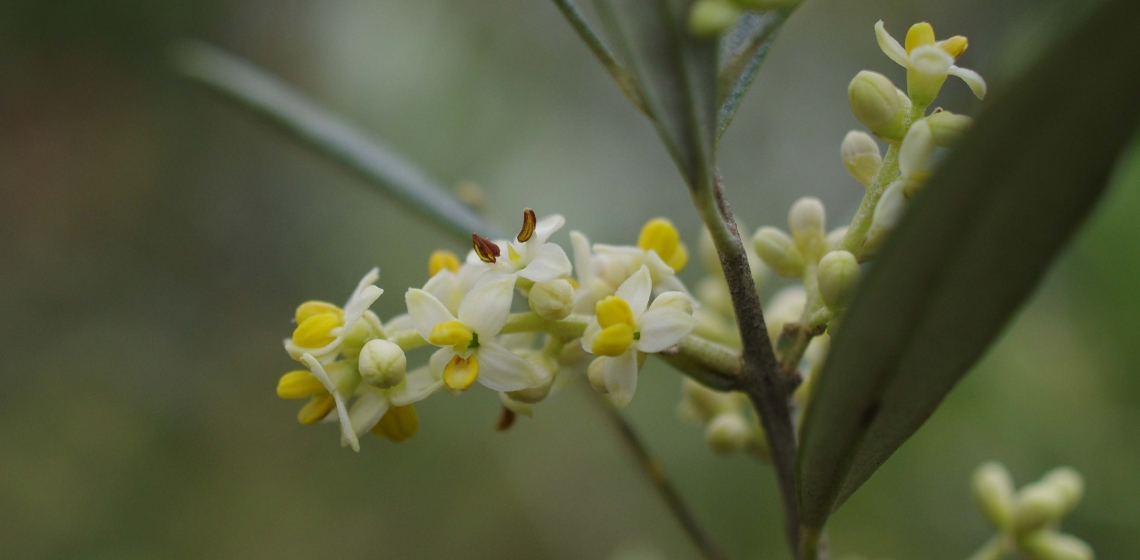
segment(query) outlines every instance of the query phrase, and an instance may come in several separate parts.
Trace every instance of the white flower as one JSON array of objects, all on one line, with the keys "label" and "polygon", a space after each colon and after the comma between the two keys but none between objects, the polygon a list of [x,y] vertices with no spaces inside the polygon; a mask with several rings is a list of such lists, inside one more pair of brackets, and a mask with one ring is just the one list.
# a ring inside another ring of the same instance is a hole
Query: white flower
[{"label": "white flower", "polygon": [[594,383],[603,386],[617,407],[624,407],[629,403],[636,389],[639,362],[638,353],[656,353],[675,345],[694,328],[696,321],[692,315],[692,306],[688,296],[679,292],[667,292],[660,295],[648,307],[652,285],[649,269],[644,265],[617,289],[615,295],[606,297],[597,303],[595,313],[581,339],[584,350],[599,356],[590,367],[602,377]]},{"label": "white flower", "polygon": [[654,293],[678,291],[693,299],[687,288],[675,274],[675,270],[662,259],[655,250],[631,246],[596,244],[591,247],[587,238],[579,232],[571,232],[571,240],[575,256],[575,263],[580,289],[576,291],[574,313],[591,313],[596,302],[611,294],[636,271],[643,267],[649,271]]},{"label": "white flower", "polygon": [[[360,282],[342,309],[324,302],[307,302],[299,307],[295,318],[298,324],[292,337],[284,341],[285,349],[293,359],[300,360],[302,355],[309,354],[323,363],[330,363],[342,349],[346,340],[355,328],[364,327],[377,333],[382,332],[380,321],[368,308],[383,294],[383,290],[374,285],[379,278],[379,268],[373,268]],[[356,325],[362,319],[365,323],[359,327]]]},{"label": "white flower", "polygon": [[954,63],[967,47],[968,43],[965,37],[957,36],[941,41],[936,41],[932,27],[927,23],[917,23],[907,32],[905,48],[886,31],[883,22],[879,21],[875,26],[877,40],[884,54],[908,70],[908,92],[914,103],[925,106],[932,102],[948,75],[957,76],[965,82],[979,99],[985,98],[987,87],[984,79],[974,71],[956,66]]},{"label": "white flower", "polygon": [[463,298],[478,282],[485,269],[472,264],[468,263],[455,270],[442,269],[435,273],[423,287],[423,290],[429,292],[448,308],[453,314],[458,313],[458,307]]},{"label": "white flower", "polygon": [[475,236],[476,250],[471,251],[467,257],[468,265],[473,267],[478,273],[489,274],[491,279],[503,274],[536,282],[548,281],[569,276],[572,271],[572,265],[564,250],[556,244],[547,242],[550,236],[561,228],[565,223],[565,219],[560,215],[551,215],[540,221],[536,220],[533,210],[527,209],[524,213],[524,226],[515,240],[500,240],[493,242],[498,252],[490,253],[480,250],[479,243],[487,241]]},{"label": "white flower", "polygon": [[429,366],[432,373],[443,380],[446,387],[453,391],[466,391],[476,380],[496,391],[512,391],[536,386],[544,380],[527,361],[495,342],[494,338],[506,323],[514,291],[514,276],[503,276],[477,286],[464,296],[458,307],[457,314],[453,314],[433,295],[423,290],[409,289],[406,295],[407,308],[417,331],[429,343],[441,347],[430,357]]}]

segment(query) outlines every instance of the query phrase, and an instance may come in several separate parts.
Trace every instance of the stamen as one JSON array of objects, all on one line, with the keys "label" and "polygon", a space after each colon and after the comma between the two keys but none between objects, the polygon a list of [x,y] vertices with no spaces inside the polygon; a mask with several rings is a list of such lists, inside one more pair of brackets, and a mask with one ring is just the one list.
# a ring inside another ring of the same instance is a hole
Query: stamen
[{"label": "stamen", "polygon": [[386,437],[397,444],[409,440],[418,432],[418,415],[413,405],[404,406],[394,406],[388,410],[370,433],[379,437]]},{"label": "stamen", "polygon": [[932,26],[926,22],[921,22],[913,25],[908,32],[905,41],[905,51],[909,54],[916,48],[920,46],[935,45],[935,35]]},{"label": "stamen", "polygon": [[532,237],[535,231],[537,220],[535,212],[529,208],[524,209],[523,225],[516,239],[520,242],[526,242]]},{"label": "stamen", "polygon": [[335,398],[330,394],[326,393],[315,397],[300,410],[297,417],[300,424],[309,425],[319,422],[327,416],[336,406]]},{"label": "stamen", "polygon": [[343,319],[343,310],[339,307],[331,303],[313,300],[302,303],[296,310],[294,320],[298,325],[313,316],[325,313],[332,313]]},{"label": "stamen", "polygon": [[464,348],[473,340],[474,333],[462,323],[456,320],[453,320],[438,324],[432,329],[429,338],[429,342],[438,346],[454,346]]},{"label": "stamen", "polygon": [[620,323],[604,328],[593,341],[591,347],[591,352],[596,355],[613,357],[620,356],[629,349],[634,339],[634,333],[632,328],[628,324]]},{"label": "stamen", "polygon": [[479,366],[477,358],[473,355],[466,359],[462,358],[457,355],[445,366],[443,374],[443,381],[448,388],[454,391],[464,391],[471,387],[477,378],[479,373]]},{"label": "stamen", "polygon": [[495,263],[501,252],[500,248],[493,242],[474,233],[472,235],[474,250],[481,260],[488,263]]},{"label": "stamen", "polygon": [[624,299],[614,296],[607,296],[595,304],[595,312],[600,326],[604,329],[619,324],[627,325],[632,330],[634,326],[632,311],[629,305]]},{"label": "stamen", "polygon": [[516,414],[508,408],[503,407],[499,418],[494,429],[501,432],[508,430],[514,423],[516,419]]},{"label": "stamen", "polygon": [[287,373],[280,378],[277,388],[277,394],[280,398],[287,399],[298,399],[310,397],[318,394],[326,392],[326,389],[319,379],[318,379],[307,370],[298,370]]},{"label": "stamen", "polygon": [[432,253],[429,259],[429,276],[433,277],[442,270],[448,270],[452,272],[458,271],[460,264],[458,258],[454,253],[444,250],[437,250]]},{"label": "stamen", "polygon": [[337,338],[330,333],[333,329],[341,325],[342,320],[341,315],[333,313],[320,313],[311,316],[300,323],[293,333],[292,340],[295,345],[302,348],[320,348],[330,343]]},{"label": "stamen", "polygon": [[954,36],[938,43],[938,47],[957,60],[968,47],[968,41],[966,37],[962,36]]}]

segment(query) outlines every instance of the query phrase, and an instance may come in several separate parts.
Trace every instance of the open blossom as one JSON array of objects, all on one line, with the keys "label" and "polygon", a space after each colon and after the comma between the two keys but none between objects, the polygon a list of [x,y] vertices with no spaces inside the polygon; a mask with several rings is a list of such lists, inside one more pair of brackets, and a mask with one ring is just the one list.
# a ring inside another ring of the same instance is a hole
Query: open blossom
[{"label": "open blossom", "polygon": [[618,287],[643,266],[648,269],[655,293],[678,291],[688,295],[687,287],[674,275],[687,264],[689,256],[688,250],[671,222],[661,217],[648,221],[640,233],[637,246],[598,244],[591,245],[587,237],[578,231],[571,232],[571,241],[574,253],[575,267],[580,288],[576,293],[574,311],[578,313],[591,313],[596,302],[614,293]]},{"label": "open blossom", "polygon": [[293,359],[301,360],[302,355],[308,354],[324,363],[331,361],[343,350],[346,340],[356,338],[362,340],[352,340],[362,346],[365,338],[369,338],[382,331],[380,321],[368,308],[383,294],[383,290],[374,285],[379,279],[379,268],[373,268],[360,282],[345,305],[343,309],[327,302],[309,301],[298,307],[295,314],[296,328],[292,337],[284,342],[286,350]]},{"label": "open blossom", "polygon": [[455,315],[430,292],[418,289],[409,289],[405,298],[410,316],[417,332],[430,343],[441,348],[430,357],[429,366],[432,374],[442,379],[446,387],[454,392],[468,389],[476,380],[495,391],[512,391],[537,386],[544,381],[533,365],[494,341],[506,322],[514,293],[514,276],[504,276],[478,285],[464,296]]},{"label": "open blossom", "polygon": [[956,66],[955,61],[967,49],[968,41],[964,36],[955,36],[942,41],[936,41],[932,26],[928,23],[919,23],[912,26],[907,34],[905,48],[885,30],[884,22],[880,21],[875,25],[876,36],[880,47],[887,56],[908,70],[908,92],[915,103],[925,106],[932,102],[948,75],[957,76],[965,82],[979,99],[984,98],[987,90],[986,82],[977,72]]},{"label": "open blossom", "polygon": [[556,214],[538,221],[533,210],[528,208],[524,212],[524,224],[514,240],[500,240],[492,242],[473,234],[474,250],[468,254],[467,261],[475,273],[489,274],[491,278],[501,275],[521,278],[538,283],[566,277],[572,272],[572,266],[565,252],[559,245],[548,242],[549,237],[565,224],[565,218]]},{"label": "open blossom", "polygon": [[649,306],[652,284],[648,268],[644,265],[618,288],[613,296],[608,296],[596,304],[596,314],[588,324],[581,340],[584,349],[598,357],[591,366],[596,388],[602,386],[618,408],[629,404],[636,389],[639,364],[638,353],[656,353],[675,345],[691,331],[696,324],[688,296],[679,292],[667,292],[660,295]]}]

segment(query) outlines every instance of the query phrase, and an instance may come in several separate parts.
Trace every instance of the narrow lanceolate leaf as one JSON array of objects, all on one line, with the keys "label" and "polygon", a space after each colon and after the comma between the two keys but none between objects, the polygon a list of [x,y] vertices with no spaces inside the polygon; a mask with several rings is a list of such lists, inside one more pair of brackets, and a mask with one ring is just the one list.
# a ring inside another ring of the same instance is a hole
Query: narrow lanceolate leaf
[{"label": "narrow lanceolate leaf", "polygon": [[313,103],[291,87],[246,61],[203,43],[185,42],[177,47],[173,55],[176,68],[186,77],[197,81],[257,112],[272,122],[395,196],[416,211],[461,236],[468,236],[474,231],[488,236],[495,234],[477,214],[453,197],[449,191],[408,160],[348,121]]},{"label": "narrow lanceolate leaf", "polygon": [[798,466],[800,502],[804,525],[817,529],[930,416],[950,390],[984,352],[1033,289],[1051,261],[1090,210],[1104,188],[1116,158],[1140,122],[1140,43],[1134,39],[1140,24],[1140,1],[1105,0],[1093,14],[992,100],[968,135],[917,199],[868,272],[836,339],[804,422]]},{"label": "narrow lanceolate leaf", "polygon": [[634,77],[629,71],[615,56],[610,48],[601,37],[599,33],[580,11],[573,0],[553,0],[556,6],[617,84],[623,93],[637,109],[648,116],[648,110],[645,106],[640,89]]},{"label": "narrow lanceolate leaf", "polygon": [[748,90],[756,78],[757,72],[778,32],[795,7],[763,12],[749,12],[742,15],[736,27],[722,37],[720,49],[720,69],[718,79],[718,94],[717,139],[721,136],[730,124]]},{"label": "narrow lanceolate leaf", "polygon": [[710,184],[714,167],[714,152],[717,106],[716,100],[717,46],[716,41],[693,38],[687,31],[686,22],[693,0],[594,0],[610,42],[623,65],[631,70],[638,84],[649,116],[690,188]]}]

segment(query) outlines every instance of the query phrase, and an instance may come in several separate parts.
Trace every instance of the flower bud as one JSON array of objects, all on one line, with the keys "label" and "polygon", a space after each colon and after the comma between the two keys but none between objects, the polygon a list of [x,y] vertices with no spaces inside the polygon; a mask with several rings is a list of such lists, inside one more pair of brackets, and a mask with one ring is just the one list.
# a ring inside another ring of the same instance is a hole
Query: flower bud
[{"label": "flower bud", "polygon": [[819,262],[818,273],[818,285],[821,298],[828,307],[834,310],[845,308],[859,281],[861,271],[858,263],[854,255],[847,251],[840,250],[827,253]]},{"label": "flower bud", "polygon": [[896,88],[889,78],[879,73],[868,71],[861,71],[849,84],[848,92],[850,105],[856,118],[875,133],[885,138],[896,140],[901,139],[904,133],[905,107],[896,92]]},{"label": "flower bud", "polygon": [[572,312],[574,301],[574,291],[572,286],[565,278],[535,283],[529,292],[528,299],[530,308],[536,313],[547,320],[558,321],[566,318]]},{"label": "flower bud", "polygon": [[789,212],[789,225],[794,242],[806,261],[816,262],[822,254],[825,244],[826,233],[825,229],[826,221],[824,206],[819,199],[812,197],[804,197],[797,200],[792,206]]},{"label": "flower bud", "polygon": [[764,307],[765,322],[768,328],[770,340],[777,340],[785,325],[797,323],[803,315],[807,299],[806,292],[802,286],[789,286],[777,292],[769,301],[768,305]]},{"label": "flower bud", "polygon": [[1073,510],[1084,495],[1084,481],[1080,473],[1070,467],[1060,467],[1049,472],[1043,477],[1042,482],[1060,496],[1066,514]]},{"label": "flower bud", "polygon": [[931,128],[926,119],[922,119],[913,124],[901,144],[899,151],[899,166],[901,177],[911,183],[921,183],[925,181],[932,166],[935,147],[934,137]]},{"label": "flower bud", "polygon": [[361,348],[369,341],[377,338],[382,331],[379,319],[370,311],[365,311],[364,315],[343,333],[343,342],[341,350],[342,354],[348,359],[353,359],[357,357]]},{"label": "flower bud", "polygon": [[[512,401],[525,404],[536,404],[546,399],[549,395],[557,376],[557,368],[540,352],[533,352],[527,359],[543,377],[543,381],[539,385],[505,393]],[[521,411],[512,409],[516,412]]]},{"label": "flower bud", "polygon": [[1018,534],[1024,534],[1034,531],[1048,524],[1058,521],[1065,512],[1064,496],[1053,488],[1040,481],[1023,487],[1018,493],[1015,500],[1013,529]]},{"label": "flower bud", "polygon": [[933,141],[937,146],[948,147],[955,145],[973,124],[973,118],[965,115],[961,115],[942,110],[934,113],[924,119],[929,124],[933,137]]},{"label": "flower bud", "polygon": [[1076,537],[1051,531],[1041,531],[1021,538],[1018,543],[1020,550],[1034,560],[1094,560],[1095,554],[1088,544]]},{"label": "flower bud", "polygon": [[403,350],[396,344],[386,340],[376,339],[365,344],[360,353],[358,364],[361,377],[370,385],[380,388],[391,388],[404,381],[407,363]]},{"label": "flower bud", "polygon": [[911,64],[907,72],[907,88],[909,96],[914,104],[924,107],[929,105],[934,101],[947,77],[950,68],[954,62],[954,58],[949,54],[933,45],[923,45],[913,49],[910,54]]},{"label": "flower bud", "polygon": [[726,317],[734,317],[734,310],[727,284],[723,277],[704,277],[697,286],[696,295],[700,302]]},{"label": "flower bud", "polygon": [[882,158],[880,148],[876,141],[869,135],[860,131],[852,131],[848,132],[841,145],[841,156],[849,173],[860,183],[868,186],[877,174],[882,164]]},{"label": "flower bud", "polygon": [[756,232],[752,239],[754,249],[763,262],[782,276],[791,277],[800,277],[803,273],[804,263],[803,258],[790,236],[776,228],[770,227],[763,227]]},{"label": "flower bud", "polygon": [[973,496],[986,519],[996,528],[1000,530],[1007,530],[1013,522],[1014,508],[1014,487],[1012,479],[1007,469],[1001,464],[994,462],[989,462],[980,466],[973,475],[972,484]]},{"label": "flower bud", "polygon": [[693,6],[689,15],[689,30],[692,35],[700,38],[711,39],[716,37],[734,26],[740,14],[741,10],[729,0],[699,0]]},{"label": "flower bud", "polygon": [[711,449],[718,454],[726,455],[743,449],[749,444],[752,435],[746,419],[739,412],[727,412],[718,415],[711,420],[706,427],[705,438]]},{"label": "flower bud", "polygon": [[708,423],[714,418],[725,413],[737,411],[741,404],[738,398],[733,394],[714,390],[685,377],[683,381],[683,394],[679,411],[682,415],[690,417],[703,423]]},{"label": "flower bud", "polygon": [[608,389],[605,384],[603,367],[604,357],[597,357],[589,365],[587,371],[587,377],[590,384],[595,391],[600,394],[608,394]]},{"label": "flower bud", "polygon": [[904,182],[897,181],[889,186],[884,192],[875,208],[872,219],[872,226],[888,231],[894,229],[905,212],[907,201],[904,188]]},{"label": "flower bud", "polygon": [[847,226],[843,226],[830,231],[826,238],[826,247],[828,251],[833,251],[841,248],[849,227]]}]

